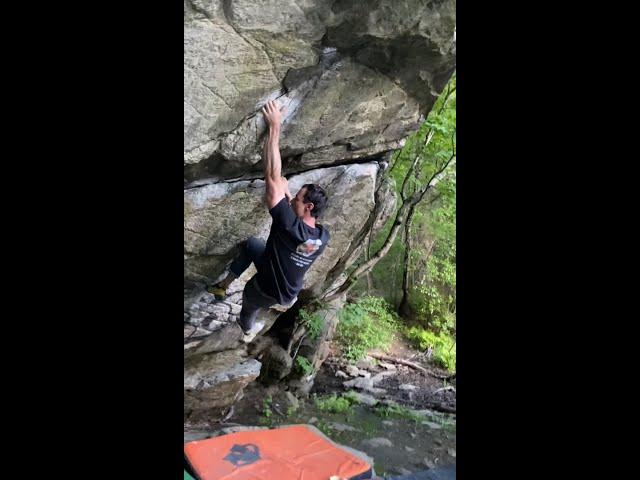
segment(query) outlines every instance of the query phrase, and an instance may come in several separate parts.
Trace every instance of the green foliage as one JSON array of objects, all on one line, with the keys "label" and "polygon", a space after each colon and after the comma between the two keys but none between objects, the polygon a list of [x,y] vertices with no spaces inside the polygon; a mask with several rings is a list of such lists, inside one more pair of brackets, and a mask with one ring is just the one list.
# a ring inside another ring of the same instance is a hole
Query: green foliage
[{"label": "green foliage", "polygon": [[263,405],[262,414],[264,416],[260,419],[261,423],[266,424],[271,424],[272,420],[273,413],[271,409],[272,399],[271,395],[263,399]]},{"label": "green foliage", "polygon": [[299,318],[300,322],[304,325],[308,333],[309,338],[313,340],[317,339],[324,325],[324,317],[317,312],[309,312],[303,308],[299,310]]},{"label": "green foliage", "polygon": [[455,178],[449,178],[438,184],[439,192],[453,188],[453,192],[440,193],[439,201],[414,217],[412,233],[414,247],[410,261],[412,277],[417,280],[411,287],[409,301],[420,322],[434,330],[455,334],[456,278],[456,233]]},{"label": "green foliage", "polygon": [[313,367],[307,358],[299,354],[296,358],[296,371],[301,375],[305,376],[310,375],[313,371]]},{"label": "green foliage", "polygon": [[451,372],[455,371],[456,363],[456,355],[455,340],[449,335],[443,332],[437,334],[419,327],[411,327],[407,333],[408,338],[419,348],[423,350],[432,349],[432,357],[434,361]]},{"label": "green foliage", "polygon": [[342,395],[343,397],[347,399],[353,404],[355,404],[360,403],[360,402],[356,396],[354,391],[348,391]]},{"label": "green foliage", "polygon": [[399,418],[406,418],[413,421],[417,423],[423,419],[421,416],[412,411],[407,408],[400,405],[394,404],[389,405],[379,405],[374,408],[374,412],[379,416],[386,418],[392,417]]},{"label": "green foliage", "polygon": [[271,396],[267,396],[263,401],[263,414],[267,417],[271,417],[272,413],[271,408],[272,398]]},{"label": "green foliage", "polygon": [[352,401],[348,397],[344,396],[339,397],[335,394],[324,397],[319,397],[315,399],[315,405],[319,410],[328,412],[333,413],[346,413],[350,411],[352,407]]},{"label": "green foliage", "polygon": [[429,326],[435,330],[450,334],[455,333],[455,314],[450,311],[451,305],[455,301],[455,297],[442,291],[433,281],[428,283],[417,286],[413,291],[414,292],[413,305],[419,316],[425,320],[425,324]]},{"label": "green foliage", "polygon": [[323,420],[319,420],[316,425],[317,428],[324,434],[329,437],[335,435],[335,432],[331,427],[328,422],[327,422]]},{"label": "green foliage", "polygon": [[356,361],[363,357],[370,350],[376,348],[388,348],[393,340],[394,333],[399,327],[397,316],[383,298],[367,296],[351,303],[347,303],[338,313],[339,319],[336,338],[345,357],[352,361]]},{"label": "green foliage", "polygon": [[[368,277],[361,278],[353,290],[353,294],[374,294],[384,298],[397,308],[402,297],[402,281],[405,268],[409,270],[409,305],[413,314],[423,325],[435,330],[455,334],[456,270],[456,178],[454,160],[415,209],[410,230],[412,250],[408,264],[404,266],[405,243],[401,235],[397,236],[389,251],[377,264]],[[391,168],[388,173],[399,197],[403,182],[412,164],[417,161],[415,171],[407,180],[404,194],[408,196],[431,180],[433,176],[454,154],[456,141],[456,78],[455,72],[423,124],[416,133],[407,138],[405,146],[394,155]],[[375,253],[383,244],[394,224],[395,211],[376,237],[372,239],[370,252]],[[401,199],[397,200],[396,213],[401,205]]]},{"label": "green foliage", "polygon": [[[413,251],[406,268],[410,269],[411,284],[409,294],[409,304],[422,324],[438,331],[442,330],[451,334],[455,333],[456,271],[456,182],[455,169],[449,169],[444,177],[434,186],[430,201],[426,201],[419,205],[413,219],[411,232]],[[456,81],[455,74],[435,105],[424,124],[416,136],[412,137],[409,158],[413,155],[420,155],[423,160],[419,163],[422,173],[416,175],[415,182],[420,184],[429,179],[436,168],[453,155],[455,147],[456,109],[456,98],[455,91]],[[426,148],[419,143],[431,129],[433,136]],[[408,163],[404,149],[398,157],[398,161]]]}]

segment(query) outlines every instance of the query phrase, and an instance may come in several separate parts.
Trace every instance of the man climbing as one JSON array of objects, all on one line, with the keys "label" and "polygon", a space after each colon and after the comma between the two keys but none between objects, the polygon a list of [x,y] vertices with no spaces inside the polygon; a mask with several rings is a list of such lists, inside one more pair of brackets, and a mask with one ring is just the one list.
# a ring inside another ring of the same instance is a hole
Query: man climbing
[{"label": "man climbing", "polygon": [[281,176],[281,158],[279,150],[280,125],[284,108],[279,109],[275,101],[270,101],[261,109],[269,131],[264,144],[263,155],[266,190],[266,203],[272,218],[272,226],[266,244],[259,238],[251,237],[241,245],[239,256],[234,259],[224,280],[207,290],[219,299],[223,299],[231,282],[242,274],[254,262],[257,272],[246,284],[243,293],[242,308],[238,322],[245,335],[251,330],[258,312],[275,304],[288,305],[294,301],[302,287],[305,273],[326,248],[330,235],[326,228],[315,222],[328,203],[325,191],[318,184],[305,184],[293,198],[289,190],[287,180]]}]

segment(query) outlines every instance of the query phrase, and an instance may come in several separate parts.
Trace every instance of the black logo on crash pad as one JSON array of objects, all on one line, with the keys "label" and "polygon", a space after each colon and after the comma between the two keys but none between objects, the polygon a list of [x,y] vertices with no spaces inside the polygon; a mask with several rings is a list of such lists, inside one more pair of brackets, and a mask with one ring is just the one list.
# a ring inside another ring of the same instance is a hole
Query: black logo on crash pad
[{"label": "black logo on crash pad", "polygon": [[249,465],[261,459],[259,449],[255,444],[248,444],[240,445],[234,444],[231,448],[229,452],[223,459],[230,462],[235,466],[242,466]]}]

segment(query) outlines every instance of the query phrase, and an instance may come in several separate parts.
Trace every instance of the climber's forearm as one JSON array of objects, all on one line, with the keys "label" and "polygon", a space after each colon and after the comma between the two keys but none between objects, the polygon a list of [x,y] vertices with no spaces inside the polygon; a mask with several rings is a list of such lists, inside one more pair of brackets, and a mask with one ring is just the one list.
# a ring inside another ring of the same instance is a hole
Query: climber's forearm
[{"label": "climber's forearm", "polygon": [[269,129],[269,133],[264,145],[263,155],[265,179],[279,180],[281,177],[281,158],[279,148],[279,143],[280,127],[271,125]]},{"label": "climber's forearm", "polygon": [[283,112],[285,108],[279,109],[277,103],[273,100],[269,100],[261,110],[264,116],[265,122],[268,128],[268,134],[264,144],[263,155],[266,191],[265,192],[265,199],[269,210],[275,206],[287,196],[285,190],[287,180],[281,177],[281,159],[279,147],[280,126]]},{"label": "climber's forearm", "polygon": [[281,158],[279,150],[279,135],[280,131],[279,126],[275,127],[271,126],[267,137],[264,143],[263,152],[264,169],[265,177],[266,194],[265,198],[268,208],[273,208],[282,198],[287,196],[285,191],[286,179],[281,178]]}]

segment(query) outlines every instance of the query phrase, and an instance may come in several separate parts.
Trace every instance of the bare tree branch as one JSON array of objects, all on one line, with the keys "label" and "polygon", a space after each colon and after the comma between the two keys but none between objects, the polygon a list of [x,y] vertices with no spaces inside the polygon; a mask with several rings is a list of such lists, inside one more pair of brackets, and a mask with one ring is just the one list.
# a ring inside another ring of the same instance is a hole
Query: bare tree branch
[{"label": "bare tree branch", "polygon": [[451,83],[450,86],[447,92],[444,100],[437,114],[441,114],[444,110],[451,96],[456,90],[456,86],[451,86]]},{"label": "bare tree branch", "polygon": [[393,225],[391,230],[380,249],[372,256],[352,271],[341,285],[330,294],[326,292],[323,297],[327,302],[344,293],[348,292],[362,275],[370,270],[377,264],[380,259],[386,255],[393,244],[401,227],[406,221],[409,214],[416,204],[420,202],[424,196],[441,178],[443,173],[456,156],[451,154],[451,157],[438,169],[432,175],[427,183],[404,202],[398,211]]}]

